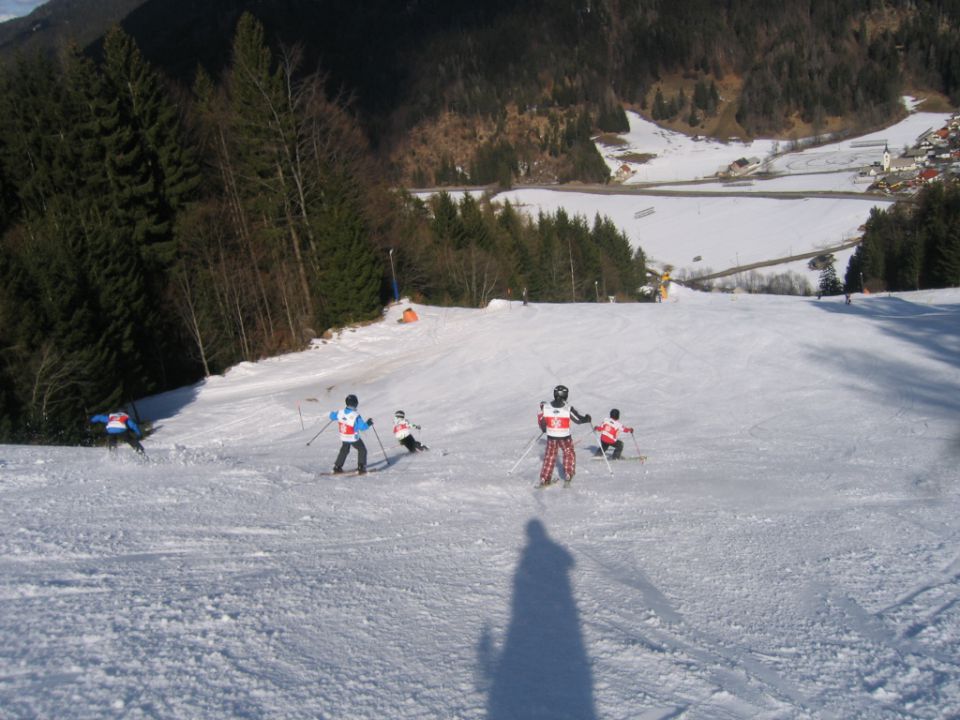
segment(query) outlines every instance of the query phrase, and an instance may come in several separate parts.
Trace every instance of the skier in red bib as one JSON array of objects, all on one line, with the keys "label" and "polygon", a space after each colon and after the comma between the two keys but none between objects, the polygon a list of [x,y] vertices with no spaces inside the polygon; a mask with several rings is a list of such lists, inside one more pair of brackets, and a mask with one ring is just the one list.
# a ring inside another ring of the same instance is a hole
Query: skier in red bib
[{"label": "skier in red bib", "polygon": [[338,474],[343,472],[343,465],[351,448],[356,448],[358,459],[357,473],[361,475],[366,474],[367,456],[367,449],[359,433],[373,426],[373,419],[364,420],[357,411],[358,399],[355,395],[351,394],[345,398],[345,408],[339,411],[332,411],[329,415],[330,420],[337,421],[340,437],[342,444],[334,465],[333,472]]},{"label": "skier in red bib", "polygon": [[421,429],[420,426],[410,422],[405,416],[405,412],[401,410],[396,410],[394,417],[394,424],[393,429],[394,435],[400,444],[406,448],[411,453],[428,450],[427,446],[423,445],[415,439],[412,433],[412,428]]},{"label": "skier in red bib", "polygon": [[562,453],[562,462],[567,486],[571,483],[576,471],[576,460],[571,433],[571,422],[578,424],[591,423],[590,414],[582,415],[567,402],[569,391],[566,386],[559,385],[554,388],[554,399],[550,404],[541,403],[538,421],[541,431],[547,434],[547,445],[540,474],[540,488],[550,484],[558,450]]},{"label": "skier in red bib", "polygon": [[90,418],[90,422],[104,424],[106,428],[108,447],[110,451],[115,451],[118,439],[122,439],[141,455],[146,454],[139,440],[142,436],[142,432],[135,421],[126,413],[121,410],[113,413],[96,415]]},{"label": "skier in red bib", "polygon": [[628,433],[633,433],[633,428],[624,426],[620,421],[620,411],[615,408],[610,410],[609,417],[604,420],[600,425],[593,429],[600,434],[600,446],[594,454],[598,457],[602,456],[609,448],[613,447],[614,449],[611,459],[616,460],[621,459],[624,445],[622,440],[618,440],[618,436],[621,432]]}]

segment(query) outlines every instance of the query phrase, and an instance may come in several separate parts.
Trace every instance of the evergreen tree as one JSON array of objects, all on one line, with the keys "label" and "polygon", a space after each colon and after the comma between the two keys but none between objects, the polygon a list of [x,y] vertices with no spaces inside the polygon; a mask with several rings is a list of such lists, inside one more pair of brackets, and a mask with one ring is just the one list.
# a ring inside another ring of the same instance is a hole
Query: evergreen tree
[{"label": "evergreen tree", "polygon": [[651,113],[652,118],[656,121],[666,119],[668,118],[670,114],[663,95],[661,89],[657,88]]},{"label": "evergreen tree", "polygon": [[170,235],[170,214],[165,215],[163,195],[155,182],[143,129],[126,107],[123,94],[132,84],[111,82],[93,63],[71,49],[58,64],[46,58],[22,59],[4,73],[0,102],[0,176],[10,179],[16,225],[0,241],[7,292],[3,302],[32,309],[30,313],[5,332],[4,340],[17,357],[13,391],[29,436],[61,441],[80,436],[87,411],[111,409],[153,390],[164,378],[167,361],[180,354],[175,334],[161,321],[165,279],[147,268],[151,244]]},{"label": "evergreen tree", "polygon": [[960,189],[954,185],[933,184],[918,194],[915,209],[898,204],[887,210],[874,209],[866,224],[863,239],[851,259],[846,274],[848,285],[855,287],[860,284],[851,282],[862,277],[865,285],[874,290],[912,290],[936,287],[960,286],[960,234],[956,229],[960,223]]},{"label": "evergreen tree", "polygon": [[338,326],[375,317],[380,307],[380,293],[383,276],[383,267],[367,240],[367,229],[363,223],[361,214],[347,195],[342,193],[337,197],[329,198],[320,214],[319,223],[323,228],[321,252],[327,260],[319,278],[323,294],[323,311],[329,324]]},{"label": "evergreen tree", "polygon": [[843,293],[843,286],[838,279],[833,261],[821,270],[818,286],[819,291],[822,295],[831,296]]},{"label": "evergreen tree", "polygon": [[67,61],[66,77],[72,102],[81,111],[74,126],[78,176],[71,194],[81,223],[79,240],[85,249],[91,284],[103,327],[97,344],[103,344],[103,355],[112,361],[101,369],[118,384],[112,396],[101,401],[110,406],[146,393],[154,388],[147,365],[158,350],[147,323],[154,306],[149,297],[143,257],[147,246],[159,233],[158,203],[154,193],[148,165],[132,127],[121,116],[118,97],[112,94],[89,61],[74,56]]},{"label": "evergreen tree", "polygon": [[960,186],[937,183],[929,187],[922,195],[920,205],[916,212],[915,224],[919,235],[918,241],[923,247],[924,266],[920,273],[922,287],[960,287]]},{"label": "evergreen tree", "polygon": [[150,195],[156,206],[151,209],[155,215],[150,235],[144,239],[144,254],[166,266],[170,265],[175,247],[173,229],[175,213],[193,196],[199,184],[199,171],[190,149],[185,142],[176,106],[172,103],[160,77],[145,61],[133,41],[118,27],[114,27],[105,35],[103,75],[112,95],[118,99],[120,117],[132,133],[150,178]]}]

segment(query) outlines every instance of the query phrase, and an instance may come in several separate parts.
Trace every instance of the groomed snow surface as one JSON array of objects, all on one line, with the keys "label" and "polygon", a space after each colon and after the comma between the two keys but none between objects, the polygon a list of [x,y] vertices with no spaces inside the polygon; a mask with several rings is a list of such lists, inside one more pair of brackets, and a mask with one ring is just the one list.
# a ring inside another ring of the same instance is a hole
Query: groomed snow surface
[{"label": "groomed snow surface", "polygon": [[[663,304],[529,305],[497,301],[484,311],[415,306],[420,322],[399,325],[400,304],[379,323],[349,331],[308,351],[236,367],[221,378],[139,402],[139,411],[156,424],[142,465],[125,446],[112,459],[104,448],[0,447],[0,718],[125,718],[602,719],[943,718],[960,716],[960,493],[960,290],[836,299],[700,294],[681,290]],[[536,409],[558,382],[570,386],[572,404],[598,421],[614,406],[630,427],[625,456],[648,455],[648,462],[590,460],[591,432],[576,426],[578,465],[573,487],[535,490],[542,444],[508,473],[537,434]],[[327,477],[339,444],[332,427],[306,445],[351,392],[377,431],[365,433],[372,460],[391,459],[390,467],[364,477]],[[391,438],[390,417],[403,408],[430,452],[408,455]]]}]

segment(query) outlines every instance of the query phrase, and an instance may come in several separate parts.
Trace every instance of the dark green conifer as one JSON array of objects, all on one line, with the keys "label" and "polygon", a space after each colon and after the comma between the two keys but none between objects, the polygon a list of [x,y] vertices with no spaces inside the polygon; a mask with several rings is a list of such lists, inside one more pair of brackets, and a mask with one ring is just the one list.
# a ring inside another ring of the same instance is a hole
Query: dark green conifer
[{"label": "dark green conifer", "polygon": [[818,287],[819,291],[822,295],[831,296],[843,293],[843,286],[838,279],[833,261],[827,264],[820,273]]}]

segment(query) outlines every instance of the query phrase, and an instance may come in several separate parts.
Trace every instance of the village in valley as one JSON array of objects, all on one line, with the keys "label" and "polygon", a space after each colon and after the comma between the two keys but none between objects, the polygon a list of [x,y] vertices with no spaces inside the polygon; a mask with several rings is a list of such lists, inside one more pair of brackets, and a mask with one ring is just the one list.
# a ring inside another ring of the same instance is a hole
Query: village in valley
[{"label": "village in valley", "polygon": [[921,135],[914,146],[905,149],[900,156],[894,156],[889,147],[885,146],[880,166],[870,168],[867,172],[878,179],[867,189],[880,192],[914,194],[921,187],[932,182],[957,182],[960,178],[960,111],[942,127],[929,130]]},{"label": "village in valley", "polygon": [[[869,183],[868,192],[878,192],[888,194],[914,194],[923,186],[933,182],[957,182],[960,178],[960,112],[956,112],[942,127],[929,129],[920,134],[913,145],[904,148],[900,154],[883,139],[852,142],[852,146],[863,148],[872,147],[883,147],[882,157],[860,171],[857,183]],[[770,171],[770,159],[764,161],[757,157],[740,157],[718,172],[717,177],[727,179],[738,179],[752,176],[777,175]]]}]

